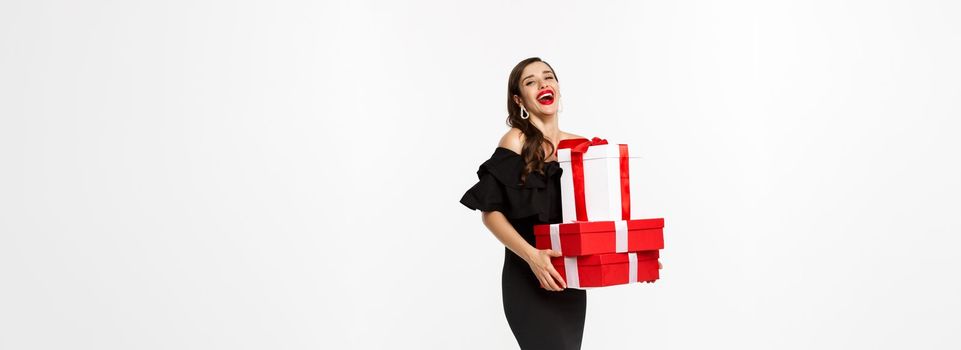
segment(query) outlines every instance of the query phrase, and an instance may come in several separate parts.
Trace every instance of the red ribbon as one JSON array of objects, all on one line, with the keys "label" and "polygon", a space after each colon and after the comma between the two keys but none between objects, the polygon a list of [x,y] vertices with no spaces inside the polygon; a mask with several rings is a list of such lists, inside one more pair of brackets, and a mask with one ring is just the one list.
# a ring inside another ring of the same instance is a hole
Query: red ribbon
[{"label": "red ribbon", "polygon": [[[595,137],[590,140],[584,138],[563,140],[559,142],[557,149],[571,148],[571,165],[573,181],[576,218],[577,221],[587,221],[588,219],[586,208],[583,162],[583,156],[587,149],[591,146],[608,144],[607,140]],[[619,143],[620,179],[622,212],[621,215],[623,220],[630,220],[630,215],[629,166],[628,151],[627,145]]]},{"label": "red ribbon", "polygon": [[630,220],[631,209],[630,206],[630,189],[629,184],[630,178],[629,169],[628,146],[625,144],[619,144],[620,179],[620,183],[622,214],[622,220]]}]

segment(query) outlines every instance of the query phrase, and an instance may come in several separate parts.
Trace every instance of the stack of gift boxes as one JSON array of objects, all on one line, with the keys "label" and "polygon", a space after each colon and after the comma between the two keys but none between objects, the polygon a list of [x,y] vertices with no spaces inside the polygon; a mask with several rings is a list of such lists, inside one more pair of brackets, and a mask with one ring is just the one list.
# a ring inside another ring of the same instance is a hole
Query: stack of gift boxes
[{"label": "stack of gift boxes", "polygon": [[536,249],[550,249],[560,252],[562,256],[552,258],[552,263],[570,288],[600,287],[638,282],[653,282],[659,278],[659,250],[663,248],[663,218],[631,219],[631,164],[637,161],[626,144],[609,144],[606,140],[596,138],[563,140],[557,146],[557,158],[563,171],[561,178],[561,187],[563,223],[535,225],[534,229]]}]

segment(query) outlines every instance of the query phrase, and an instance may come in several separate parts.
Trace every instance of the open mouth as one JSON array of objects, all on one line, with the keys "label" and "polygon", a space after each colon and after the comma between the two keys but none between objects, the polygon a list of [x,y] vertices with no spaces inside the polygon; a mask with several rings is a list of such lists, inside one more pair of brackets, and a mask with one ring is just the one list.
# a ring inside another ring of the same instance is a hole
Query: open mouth
[{"label": "open mouth", "polygon": [[546,105],[550,105],[554,103],[554,94],[553,90],[547,89],[540,91],[537,96],[537,100],[539,104]]}]

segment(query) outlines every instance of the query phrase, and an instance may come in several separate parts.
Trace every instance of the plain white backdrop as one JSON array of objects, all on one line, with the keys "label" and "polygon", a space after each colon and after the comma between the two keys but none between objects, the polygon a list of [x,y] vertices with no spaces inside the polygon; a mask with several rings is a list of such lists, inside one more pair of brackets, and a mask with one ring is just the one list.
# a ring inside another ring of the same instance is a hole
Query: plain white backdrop
[{"label": "plain white backdrop", "polygon": [[502,311],[499,281],[504,249],[473,212],[457,203],[505,131],[506,77],[516,61],[541,56],[556,69],[563,96],[562,130],[636,145],[645,159],[642,196],[635,201],[644,216],[666,217],[662,279],[655,284],[623,286],[589,291],[584,348],[716,349],[955,349],[961,347],[961,237],[961,103],[961,4],[950,1],[751,1],[498,2],[304,1],[5,1],[0,4],[0,349],[488,349],[517,347]]}]

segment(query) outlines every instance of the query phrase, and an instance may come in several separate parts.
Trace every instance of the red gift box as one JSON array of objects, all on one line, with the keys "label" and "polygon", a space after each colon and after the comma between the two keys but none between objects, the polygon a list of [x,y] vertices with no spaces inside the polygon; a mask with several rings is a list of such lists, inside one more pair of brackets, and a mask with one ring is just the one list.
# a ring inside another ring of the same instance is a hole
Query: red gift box
[{"label": "red gift box", "polygon": [[551,258],[552,264],[564,279],[569,288],[599,287],[640,282],[652,282],[659,279],[658,259],[659,255],[658,250],[636,252],[600,254],[575,257],[559,257]]},{"label": "red gift box", "polygon": [[664,218],[653,219],[585,222],[554,224],[542,224],[534,226],[535,244],[536,249],[551,249],[559,252],[564,256],[579,256],[597,254],[655,250],[664,248],[663,234]]}]

